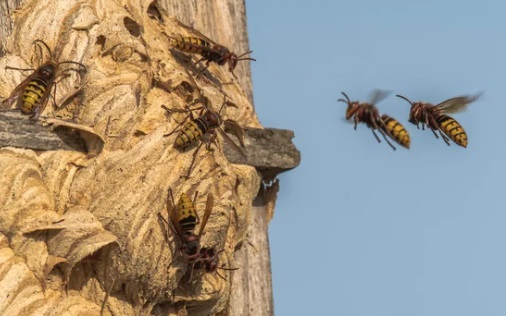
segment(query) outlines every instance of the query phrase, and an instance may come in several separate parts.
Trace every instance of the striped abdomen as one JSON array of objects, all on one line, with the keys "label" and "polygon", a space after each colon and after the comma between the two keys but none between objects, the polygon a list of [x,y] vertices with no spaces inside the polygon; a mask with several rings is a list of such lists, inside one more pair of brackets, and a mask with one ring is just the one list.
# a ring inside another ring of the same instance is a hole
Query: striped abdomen
[{"label": "striped abdomen", "polygon": [[208,128],[206,122],[201,118],[197,118],[185,124],[180,132],[176,138],[175,145],[176,147],[181,148],[185,147],[194,143],[202,139],[203,135],[207,132]]},{"label": "striped abdomen", "polygon": [[192,202],[186,193],[182,193],[179,201],[178,208],[178,219],[179,223],[184,231],[193,231],[195,228],[197,222],[197,218],[195,208]]},{"label": "striped abdomen", "polygon": [[186,37],[178,39],[174,38],[172,39],[175,47],[180,50],[186,52],[193,53],[197,53],[199,54],[203,52],[203,50],[207,49],[211,47],[211,44],[203,39],[191,37]]},{"label": "striped abdomen", "polygon": [[387,135],[391,135],[393,139],[399,144],[404,147],[409,149],[410,145],[410,138],[409,134],[405,128],[398,121],[387,115],[382,115],[381,118],[385,126],[381,125],[379,126],[385,131]]},{"label": "striped abdomen", "polygon": [[467,135],[463,128],[457,121],[450,117],[446,115],[442,114],[437,117],[437,121],[439,125],[441,131],[445,134],[457,144],[463,147],[467,147],[468,142]]},{"label": "striped abdomen", "polygon": [[36,107],[40,105],[42,100],[41,100],[47,88],[47,82],[39,78],[35,78],[28,83],[24,89],[22,94],[22,98],[21,111],[25,114],[29,114],[34,113]]}]

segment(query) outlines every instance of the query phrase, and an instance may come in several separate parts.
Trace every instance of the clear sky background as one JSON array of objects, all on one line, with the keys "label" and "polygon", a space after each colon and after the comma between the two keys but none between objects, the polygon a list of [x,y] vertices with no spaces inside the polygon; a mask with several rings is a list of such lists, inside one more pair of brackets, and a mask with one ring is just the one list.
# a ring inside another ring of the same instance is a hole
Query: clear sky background
[{"label": "clear sky background", "polygon": [[[252,63],[255,105],[263,126],[295,130],[294,142],[303,155],[300,167],[280,176],[281,188],[274,218],[270,224],[270,237],[275,307],[276,315],[396,316],[439,315],[506,315],[506,209],[505,204],[506,120],[506,1],[394,1],[294,1],[246,1],[250,44],[258,61]],[[448,146],[429,131],[418,130],[408,122],[409,104],[394,95],[402,94],[412,99],[437,103],[451,97],[484,91],[484,95],[464,112],[452,115],[466,130],[470,142],[467,150],[456,145]],[[395,152],[384,142],[378,144],[370,131],[362,124],[355,132],[352,125],[344,121],[345,104],[336,102],[343,90],[353,99],[367,101],[370,91],[376,88],[391,90],[392,94],[378,105],[380,111],[396,118],[407,128],[411,136],[411,149],[398,148]]]}]

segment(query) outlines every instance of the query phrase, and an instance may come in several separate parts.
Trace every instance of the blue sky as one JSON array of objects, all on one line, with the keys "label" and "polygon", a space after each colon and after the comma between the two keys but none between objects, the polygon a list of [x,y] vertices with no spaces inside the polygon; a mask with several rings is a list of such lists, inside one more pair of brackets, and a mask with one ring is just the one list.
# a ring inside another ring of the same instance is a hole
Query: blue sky
[{"label": "blue sky", "polygon": [[[284,1],[246,1],[251,54],[259,61],[252,63],[255,106],[263,126],[295,130],[295,142],[302,155],[302,163],[298,168],[281,176],[281,187],[275,216],[270,225],[270,236],[276,315],[335,315],[340,316],[399,315],[506,315],[506,216],[504,183],[506,150],[504,138],[506,53],[506,1]],[[451,97],[481,92],[485,94],[464,112],[452,115],[466,129],[470,145],[465,149],[453,144],[449,147],[429,131],[418,130],[408,122],[409,104],[394,96],[401,93],[411,99],[437,103]],[[377,105],[380,111],[398,119],[411,134],[411,150],[400,148],[395,152],[384,142],[378,144],[366,126],[360,125],[356,131],[344,120],[345,104],[336,102],[343,90],[353,99],[366,101],[371,91],[376,88],[391,90],[392,94]]]}]

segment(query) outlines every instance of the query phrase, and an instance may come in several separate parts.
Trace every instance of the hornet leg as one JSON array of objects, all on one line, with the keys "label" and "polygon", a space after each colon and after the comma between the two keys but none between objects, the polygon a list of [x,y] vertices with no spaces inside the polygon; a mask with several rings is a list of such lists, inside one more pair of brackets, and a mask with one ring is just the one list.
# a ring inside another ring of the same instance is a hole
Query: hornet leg
[{"label": "hornet leg", "polygon": [[381,140],[380,139],[375,132],[374,129],[371,128],[371,130],[373,134],[378,142],[379,143],[381,143]]},{"label": "hornet leg", "polygon": [[[178,129],[185,123],[190,116],[189,114],[182,122],[177,125],[175,129],[170,132],[170,133],[162,135],[165,137],[172,135],[174,132],[179,131]],[[167,109],[165,106],[164,107]]]},{"label": "hornet leg", "polygon": [[380,123],[382,128],[378,128],[378,129],[385,139],[385,140],[390,146],[393,150],[396,150],[395,146],[392,144],[390,142],[387,138],[386,135],[388,135],[391,139],[395,139],[395,138],[390,132],[387,128],[385,122],[381,118],[380,116],[379,121]]},{"label": "hornet leg", "polygon": [[189,176],[191,172],[197,156],[197,154],[201,147],[204,143],[205,142],[200,142],[200,143],[197,148],[193,154],[192,162],[191,163],[187,173],[186,178],[189,178]]},{"label": "hornet leg", "polygon": [[440,131],[442,130],[439,130],[439,132],[443,140],[445,141],[448,146],[450,146],[449,138]]}]

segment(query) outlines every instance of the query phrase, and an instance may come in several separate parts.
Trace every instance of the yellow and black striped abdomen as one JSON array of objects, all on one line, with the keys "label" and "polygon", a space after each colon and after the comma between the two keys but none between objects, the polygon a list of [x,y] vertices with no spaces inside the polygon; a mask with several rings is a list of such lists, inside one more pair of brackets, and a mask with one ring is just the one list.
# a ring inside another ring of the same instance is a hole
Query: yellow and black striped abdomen
[{"label": "yellow and black striped abdomen", "polygon": [[36,78],[29,82],[24,89],[22,94],[22,98],[21,111],[25,114],[29,114],[34,112],[36,107],[40,105],[42,97],[47,89],[47,82],[44,81],[38,78]]},{"label": "yellow and black striped abdomen", "polygon": [[200,54],[205,49],[211,47],[210,43],[202,39],[193,37],[186,37],[178,39],[173,39],[174,46],[178,49],[182,51],[192,53],[196,53]]},{"label": "yellow and black striped abdomen", "polygon": [[203,135],[207,132],[207,127],[201,118],[197,118],[197,119],[190,121],[184,125],[182,129],[179,133],[177,137],[176,136],[175,146],[179,148],[183,148],[192,144],[202,139]]},{"label": "yellow and black striped abdomen", "polygon": [[186,193],[182,193],[179,201],[178,208],[178,221],[184,231],[193,231],[196,225],[197,221],[197,217],[195,208],[191,200]]},{"label": "yellow and black striped abdomen", "polygon": [[393,140],[402,146],[409,149],[410,145],[410,137],[408,132],[403,125],[393,118],[383,114],[381,118],[384,124],[383,130],[392,136]]},{"label": "yellow and black striped abdomen", "polygon": [[451,139],[458,145],[463,147],[467,147],[468,142],[467,135],[465,131],[461,125],[454,119],[449,116],[443,114],[437,117],[437,121],[441,130]]}]

